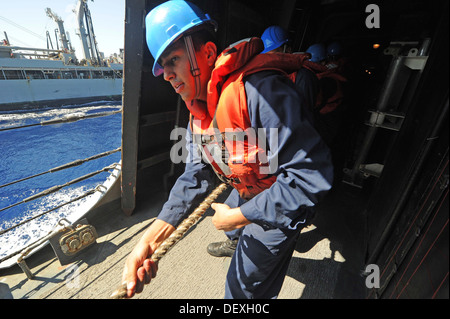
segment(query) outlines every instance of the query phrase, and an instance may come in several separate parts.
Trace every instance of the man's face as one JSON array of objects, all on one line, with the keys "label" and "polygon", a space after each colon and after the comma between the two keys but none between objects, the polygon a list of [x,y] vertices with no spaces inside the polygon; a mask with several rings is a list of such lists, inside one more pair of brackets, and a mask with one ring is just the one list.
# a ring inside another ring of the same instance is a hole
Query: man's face
[{"label": "man's face", "polygon": [[201,73],[200,78],[201,83],[200,96],[195,97],[196,91],[196,84],[195,79],[190,70],[191,67],[186,48],[183,41],[179,41],[167,49],[161,56],[158,63],[163,67],[164,73],[164,79],[170,83],[174,89],[176,93],[180,95],[184,102],[188,102],[196,98],[206,101],[206,92],[207,84],[209,80],[216,56],[215,50],[209,50],[206,48],[211,48],[211,44],[202,47],[199,52],[196,52],[196,60]]},{"label": "man's face", "polygon": [[161,56],[161,65],[164,70],[164,79],[170,83],[174,89],[176,93],[180,95],[185,102],[190,101],[195,98],[195,80],[190,71],[190,62],[184,45],[178,45],[169,50]]}]

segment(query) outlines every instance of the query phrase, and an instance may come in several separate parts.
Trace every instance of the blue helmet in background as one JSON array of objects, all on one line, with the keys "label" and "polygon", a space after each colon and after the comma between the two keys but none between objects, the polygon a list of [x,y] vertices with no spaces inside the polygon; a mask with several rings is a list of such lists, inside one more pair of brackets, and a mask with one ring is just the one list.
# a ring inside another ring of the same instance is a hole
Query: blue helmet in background
[{"label": "blue helmet in background", "polygon": [[326,50],[324,45],[320,43],[318,43],[310,46],[306,51],[306,52],[311,54],[311,61],[314,62],[318,63],[326,59],[327,57]]},{"label": "blue helmet in background", "polygon": [[342,46],[339,42],[335,41],[332,41],[327,47],[327,52],[328,56],[336,56],[341,55],[343,50]]},{"label": "blue helmet in background", "polygon": [[217,30],[217,23],[210,18],[208,14],[204,14],[200,8],[189,2],[181,0],[172,0],[161,4],[149,12],[145,19],[147,45],[151,53],[155,60],[152,71],[155,77],[163,74],[163,69],[157,62],[161,55],[167,47],[176,41],[185,33],[193,28],[201,25],[207,23],[211,24]]},{"label": "blue helmet in background", "polygon": [[282,45],[288,42],[289,40],[288,34],[286,30],[279,26],[269,26],[263,33],[261,37],[262,40],[264,44],[264,50],[260,53],[265,53],[272,50],[279,48]]}]

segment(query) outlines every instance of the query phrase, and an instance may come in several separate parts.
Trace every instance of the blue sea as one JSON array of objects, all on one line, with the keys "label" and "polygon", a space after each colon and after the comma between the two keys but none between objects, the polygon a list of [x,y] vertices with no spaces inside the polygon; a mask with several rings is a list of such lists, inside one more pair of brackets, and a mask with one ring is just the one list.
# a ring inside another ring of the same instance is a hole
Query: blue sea
[{"label": "blue sea", "polygon": [[[0,210],[11,205],[18,203],[31,196],[55,186],[59,186],[85,175],[102,169],[114,163],[120,163],[121,151],[63,170],[46,174],[1,188],[1,186],[39,173],[47,172],[51,169],[78,160],[82,160],[101,153],[121,148],[121,113],[102,117],[84,119],[73,122],[42,126],[41,125],[10,130],[1,131],[1,129],[38,123],[74,115],[79,116],[121,110],[121,104],[107,102],[97,102],[95,103],[48,109],[31,110],[19,112],[0,112]],[[84,212],[83,204],[89,201],[89,196],[83,199],[62,207],[0,235],[0,259],[26,247],[49,233],[62,217],[72,222],[78,219]],[[20,204],[0,212],[0,231],[10,227],[81,195],[106,181],[112,170],[95,175],[88,179],[63,188],[56,192],[32,201]]]}]

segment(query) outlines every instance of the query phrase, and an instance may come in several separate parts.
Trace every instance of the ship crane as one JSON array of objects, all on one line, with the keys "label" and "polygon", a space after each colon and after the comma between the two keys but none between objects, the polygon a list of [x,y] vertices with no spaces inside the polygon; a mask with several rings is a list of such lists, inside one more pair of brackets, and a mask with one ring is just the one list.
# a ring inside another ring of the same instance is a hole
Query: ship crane
[{"label": "ship crane", "polygon": [[59,38],[65,59],[64,60],[72,61],[76,61],[76,57],[74,54],[74,50],[73,50],[69,39],[64,27],[64,21],[55,13],[49,8],[46,8],[45,12],[46,12],[47,16],[54,20],[57,23],[60,36],[60,40]]},{"label": "ship crane", "polygon": [[47,9],[45,10],[48,17],[52,18],[57,24],[59,29],[60,37],[61,44],[63,49],[68,50],[69,50],[69,44],[67,39],[66,34],[64,27],[64,21],[56,14],[49,8],[45,8]]},{"label": "ship crane", "polygon": [[78,29],[78,36],[80,37],[84,58],[89,64],[94,65],[101,65],[102,60],[100,56],[94,31],[90,11],[87,4],[87,0],[78,0],[76,8],[74,11],[77,15]]}]

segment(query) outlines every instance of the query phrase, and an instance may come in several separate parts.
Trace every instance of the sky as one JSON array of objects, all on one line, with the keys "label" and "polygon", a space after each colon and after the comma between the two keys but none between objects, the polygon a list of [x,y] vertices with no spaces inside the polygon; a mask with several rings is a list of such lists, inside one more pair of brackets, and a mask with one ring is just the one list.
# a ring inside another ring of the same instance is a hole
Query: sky
[{"label": "sky", "polygon": [[[76,57],[80,60],[83,58],[80,39],[76,31],[77,27],[76,16],[72,11],[79,0],[0,0],[0,40],[5,39],[4,32],[7,33],[11,45],[38,48],[47,48],[46,31],[49,31],[53,44],[53,46],[56,50],[55,36],[56,22],[46,15],[45,9],[48,7],[63,20],[65,29],[69,34],[72,46],[75,50]],[[124,32],[125,0],[88,0],[88,6],[91,13],[94,31],[100,52],[104,52],[105,57],[109,57],[112,53],[119,53],[119,49],[124,48]]]}]

